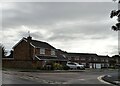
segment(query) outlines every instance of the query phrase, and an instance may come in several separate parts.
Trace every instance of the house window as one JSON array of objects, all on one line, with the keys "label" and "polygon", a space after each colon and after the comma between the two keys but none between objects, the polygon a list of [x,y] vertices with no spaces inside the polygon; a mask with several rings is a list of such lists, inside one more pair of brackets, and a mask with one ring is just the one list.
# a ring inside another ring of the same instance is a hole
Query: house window
[{"label": "house window", "polygon": [[45,54],[45,49],[41,48],[40,50],[40,54]]},{"label": "house window", "polygon": [[106,59],[102,59],[102,62],[106,61],[104,60]]},{"label": "house window", "polygon": [[79,60],[79,57],[75,57],[75,60]]},{"label": "house window", "polygon": [[85,60],[84,56],[82,59],[81,57],[81,60]]},{"label": "house window", "polygon": [[97,61],[97,58],[94,58],[94,61]]},{"label": "house window", "polygon": [[106,59],[106,62],[108,62],[108,59]]},{"label": "house window", "polygon": [[51,55],[55,55],[55,50],[51,50]]},{"label": "house window", "polygon": [[91,58],[89,58],[89,61],[91,61]]}]

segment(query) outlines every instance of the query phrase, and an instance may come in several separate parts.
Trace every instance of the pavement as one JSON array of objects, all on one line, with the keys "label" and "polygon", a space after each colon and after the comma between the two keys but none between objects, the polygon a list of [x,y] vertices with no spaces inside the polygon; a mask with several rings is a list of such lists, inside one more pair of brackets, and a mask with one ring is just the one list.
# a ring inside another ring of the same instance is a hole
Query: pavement
[{"label": "pavement", "polygon": [[106,75],[105,75],[101,78],[105,81],[115,85],[120,85],[120,71],[116,72],[118,73],[114,73]]},{"label": "pavement", "polygon": [[8,68],[7,69],[5,68],[4,67],[3,71],[10,71],[23,72],[37,72],[41,73],[39,72],[44,73],[50,72],[48,73],[53,72],[51,73],[58,72],[83,72],[87,70],[43,70],[31,69],[20,69]]}]

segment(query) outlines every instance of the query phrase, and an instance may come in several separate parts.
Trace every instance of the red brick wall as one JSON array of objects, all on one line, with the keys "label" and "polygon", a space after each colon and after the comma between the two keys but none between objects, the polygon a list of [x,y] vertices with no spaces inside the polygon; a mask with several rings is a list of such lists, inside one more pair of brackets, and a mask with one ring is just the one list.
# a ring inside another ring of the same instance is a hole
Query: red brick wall
[{"label": "red brick wall", "polygon": [[47,55],[51,55],[51,49],[45,49],[45,54]]},{"label": "red brick wall", "polygon": [[30,61],[21,61],[7,60],[3,60],[2,63],[2,67],[9,68],[26,68],[27,69],[31,68],[35,68],[35,69],[39,67],[42,67],[42,61],[34,61],[36,62]]},{"label": "red brick wall", "polygon": [[[33,47],[32,46],[29,48],[29,44],[27,42],[23,41],[17,45],[14,49],[14,53],[13,53],[13,56],[15,60],[32,60],[32,56],[33,56]],[[31,52],[31,54],[29,52]],[[30,51],[30,50],[32,50]],[[31,49],[30,49],[31,48]]]},{"label": "red brick wall", "polygon": [[38,55],[40,55],[40,48],[36,48],[35,50],[35,54]]}]

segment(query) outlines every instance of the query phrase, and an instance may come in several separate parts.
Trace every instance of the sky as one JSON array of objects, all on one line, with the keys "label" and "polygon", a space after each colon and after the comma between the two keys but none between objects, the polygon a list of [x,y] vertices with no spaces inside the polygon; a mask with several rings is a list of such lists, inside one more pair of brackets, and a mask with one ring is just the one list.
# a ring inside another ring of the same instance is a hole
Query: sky
[{"label": "sky", "polygon": [[109,2],[4,2],[2,5],[2,28],[0,31],[1,34],[0,39],[2,39],[2,42],[7,50],[11,50],[14,45],[20,40],[24,37],[26,37],[29,35],[28,32],[29,30],[32,37],[32,39],[33,39],[42,41],[47,42],[56,48],[59,49],[69,52],[84,53],[95,53],[99,55],[107,55],[111,56],[117,54],[118,54],[118,32],[113,31],[111,30],[111,26],[115,24],[117,22],[116,17],[112,19],[110,19],[110,14],[111,10],[117,9],[117,3]]}]

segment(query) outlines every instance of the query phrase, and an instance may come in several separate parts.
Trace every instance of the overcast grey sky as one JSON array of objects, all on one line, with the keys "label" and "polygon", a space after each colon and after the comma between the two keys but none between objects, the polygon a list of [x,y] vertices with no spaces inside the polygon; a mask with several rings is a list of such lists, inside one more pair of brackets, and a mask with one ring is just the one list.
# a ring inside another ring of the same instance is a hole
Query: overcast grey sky
[{"label": "overcast grey sky", "polygon": [[110,12],[111,10],[116,9],[117,9],[117,4],[112,2],[65,2],[21,2],[17,3],[13,2],[5,2],[4,4],[3,2],[2,17],[2,23],[3,27],[2,31],[3,35],[0,38],[2,38],[3,43],[6,48],[6,49],[11,50],[14,45],[23,37],[27,37],[28,35],[28,31],[30,31],[33,38],[34,39],[47,42],[54,46],[56,48],[64,50],[69,52],[88,53],[96,53],[102,55],[113,55],[118,53],[118,33],[111,30],[111,26],[117,22],[115,18],[111,19],[109,18]]}]

